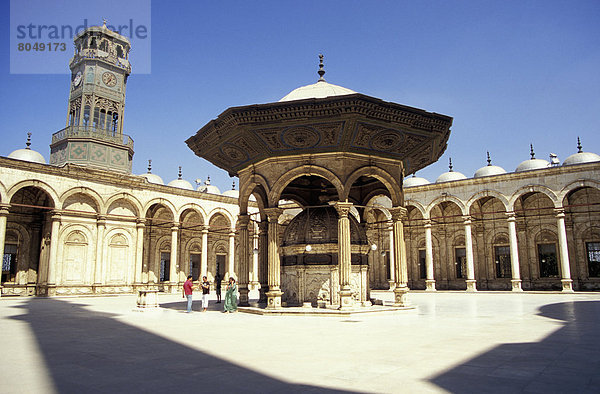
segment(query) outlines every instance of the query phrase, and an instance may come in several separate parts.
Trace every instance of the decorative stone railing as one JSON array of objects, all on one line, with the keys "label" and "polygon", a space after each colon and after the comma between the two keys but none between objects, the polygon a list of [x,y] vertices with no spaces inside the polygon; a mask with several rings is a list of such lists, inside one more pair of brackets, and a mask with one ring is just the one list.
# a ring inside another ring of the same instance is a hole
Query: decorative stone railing
[{"label": "decorative stone railing", "polygon": [[75,137],[92,138],[113,143],[125,145],[133,149],[133,140],[130,136],[111,131],[88,126],[68,126],[52,135],[52,144],[71,137]]}]

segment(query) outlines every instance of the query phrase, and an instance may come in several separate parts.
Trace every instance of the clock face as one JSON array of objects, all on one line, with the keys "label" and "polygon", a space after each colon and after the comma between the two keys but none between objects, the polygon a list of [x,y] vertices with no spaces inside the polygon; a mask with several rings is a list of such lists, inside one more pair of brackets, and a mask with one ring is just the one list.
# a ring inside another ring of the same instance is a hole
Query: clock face
[{"label": "clock face", "polygon": [[75,76],[72,83],[73,83],[73,86],[76,87],[80,84],[82,79],[82,74],[80,70]]},{"label": "clock face", "polygon": [[102,76],[102,80],[105,85],[111,87],[115,86],[117,82],[117,78],[116,78],[115,74],[114,74],[110,72],[105,72]]}]

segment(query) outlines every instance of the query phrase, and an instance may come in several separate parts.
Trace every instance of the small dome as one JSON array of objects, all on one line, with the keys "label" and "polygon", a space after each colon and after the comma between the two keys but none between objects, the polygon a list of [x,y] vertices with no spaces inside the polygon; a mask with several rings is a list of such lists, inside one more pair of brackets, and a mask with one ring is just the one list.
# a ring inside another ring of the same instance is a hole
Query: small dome
[{"label": "small dome", "polygon": [[37,163],[42,164],[47,164],[44,158],[39,152],[29,149],[19,149],[12,152],[8,155],[8,158],[25,161]]},{"label": "small dome", "polygon": [[465,175],[459,172],[453,171],[453,167],[451,158],[449,158],[449,171],[442,174],[436,179],[436,183],[439,183],[453,181],[466,179]]},{"label": "small dome", "polygon": [[419,186],[430,184],[430,183],[427,179],[413,175],[412,177],[406,178],[404,179],[403,186],[405,188],[407,188]]},{"label": "small dome", "polygon": [[542,169],[550,167],[550,163],[548,161],[541,159],[536,159],[532,144],[530,144],[530,151],[531,159],[521,162],[515,171],[520,172],[533,170]]},{"label": "small dome", "polygon": [[172,180],[174,181],[169,182],[167,186],[175,187],[188,190],[194,190],[194,189],[191,183],[183,179],[182,178],[182,168],[180,165],[179,168],[178,179]]},{"label": "small dome", "polygon": [[346,88],[328,83],[325,81],[324,76],[325,72],[323,62],[323,55],[319,54],[320,61],[318,73],[319,75],[319,79],[317,83],[300,87],[292,91],[281,99],[278,102],[283,102],[306,99],[313,98],[321,98],[346,95],[356,93],[356,92]]},{"label": "small dome", "polygon": [[588,152],[583,152],[579,137],[578,138],[578,152],[568,157],[564,160],[563,165],[572,165],[596,162],[600,161],[600,155],[594,153]]},{"label": "small dome", "polygon": [[501,167],[494,165],[491,164],[491,160],[489,152],[487,152],[487,166],[481,168],[476,171],[474,175],[474,178],[478,178],[483,177],[497,175],[506,173],[506,170],[505,170]]},{"label": "small dome", "polygon": [[198,187],[197,190],[204,193],[219,194],[221,194],[220,190],[215,186],[210,184],[210,177],[208,177],[206,181],[205,180],[204,185]]},{"label": "small dome", "polygon": [[188,190],[194,190],[194,189],[190,182],[187,181],[182,179],[177,179],[168,183],[167,186],[180,188]]},{"label": "small dome", "polygon": [[346,88],[323,81],[316,82],[317,83],[300,87],[292,91],[278,101],[283,102],[306,99],[313,98],[321,98],[346,95],[356,93],[356,92]]},{"label": "small dome", "polygon": [[30,149],[31,141],[31,132],[28,132],[27,135],[26,149],[19,149],[12,152],[8,155],[8,158],[25,161],[32,162],[40,164],[46,164],[44,157],[38,152]]},{"label": "small dome", "polygon": [[223,195],[226,196],[237,198],[239,198],[239,191],[237,190],[228,190],[224,192]]},{"label": "small dome", "polygon": [[550,167],[550,163],[548,161],[541,159],[528,159],[530,160],[526,160],[519,164],[515,171],[518,172],[528,171],[533,170],[542,169]]},{"label": "small dome", "polygon": [[147,174],[141,174],[140,176],[144,177],[149,183],[164,185],[164,182],[161,177],[155,174],[149,173],[145,173]]},{"label": "small dome", "polygon": [[467,177],[463,174],[459,172],[453,171],[449,171],[442,174],[436,179],[436,183],[440,183],[459,180],[467,179]]}]

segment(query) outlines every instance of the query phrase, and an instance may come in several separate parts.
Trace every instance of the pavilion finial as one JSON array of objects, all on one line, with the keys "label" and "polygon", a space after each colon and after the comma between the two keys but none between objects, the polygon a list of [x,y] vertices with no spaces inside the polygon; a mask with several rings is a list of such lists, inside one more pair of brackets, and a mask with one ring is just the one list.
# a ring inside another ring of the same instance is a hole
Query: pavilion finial
[{"label": "pavilion finial", "polygon": [[106,28],[107,20],[106,18],[103,18],[103,27]]},{"label": "pavilion finial", "polygon": [[233,180],[232,185],[232,190],[235,190],[235,180]]},{"label": "pavilion finial", "polygon": [[450,156],[449,161],[449,172],[453,172],[453,169],[452,160]]},{"label": "pavilion finial", "polygon": [[150,174],[152,169],[152,159],[149,159],[148,162],[147,173]]},{"label": "pavilion finial", "polygon": [[318,82],[325,82],[324,76],[325,72],[324,68],[323,59],[324,58],[323,54],[319,54],[319,58],[320,60],[318,73],[320,77],[319,78]]},{"label": "pavilion finial", "polygon": [[530,144],[530,153],[532,161],[534,158],[535,160],[535,155],[533,146],[534,145]]},{"label": "pavilion finial", "polygon": [[577,143],[578,153],[583,153],[582,148],[581,141],[580,143],[580,138],[578,135],[577,139],[578,145]]},{"label": "pavilion finial", "polygon": [[182,178],[182,168],[183,167],[179,166],[178,179],[181,180]]},{"label": "pavilion finial", "polygon": [[486,165],[491,166],[491,160],[489,151],[487,151],[487,162],[488,164]]},{"label": "pavilion finial", "polygon": [[31,141],[31,137],[32,133],[30,132],[28,132],[27,135],[26,149],[30,149]]}]

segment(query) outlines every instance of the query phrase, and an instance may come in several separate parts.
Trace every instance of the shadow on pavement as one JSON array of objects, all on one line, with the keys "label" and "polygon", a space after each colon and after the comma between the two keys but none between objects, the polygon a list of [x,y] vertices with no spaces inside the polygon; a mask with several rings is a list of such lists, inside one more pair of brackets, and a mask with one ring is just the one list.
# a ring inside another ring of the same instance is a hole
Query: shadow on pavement
[{"label": "shadow on pavement", "polygon": [[579,301],[552,304],[540,308],[538,315],[564,322],[564,326],[538,342],[528,343],[504,344],[430,379],[431,382],[450,392],[469,393],[481,393],[544,392],[599,393],[600,349],[600,301]]},{"label": "shadow on pavement", "polygon": [[260,393],[317,392],[343,392],[314,386],[290,384],[247,369],[162,337],[123,323],[114,318],[116,315],[91,311],[81,305],[54,299],[31,299],[18,307],[25,309],[25,313],[13,318],[28,323],[34,333],[57,391],[61,393],[164,392],[253,392]]}]

